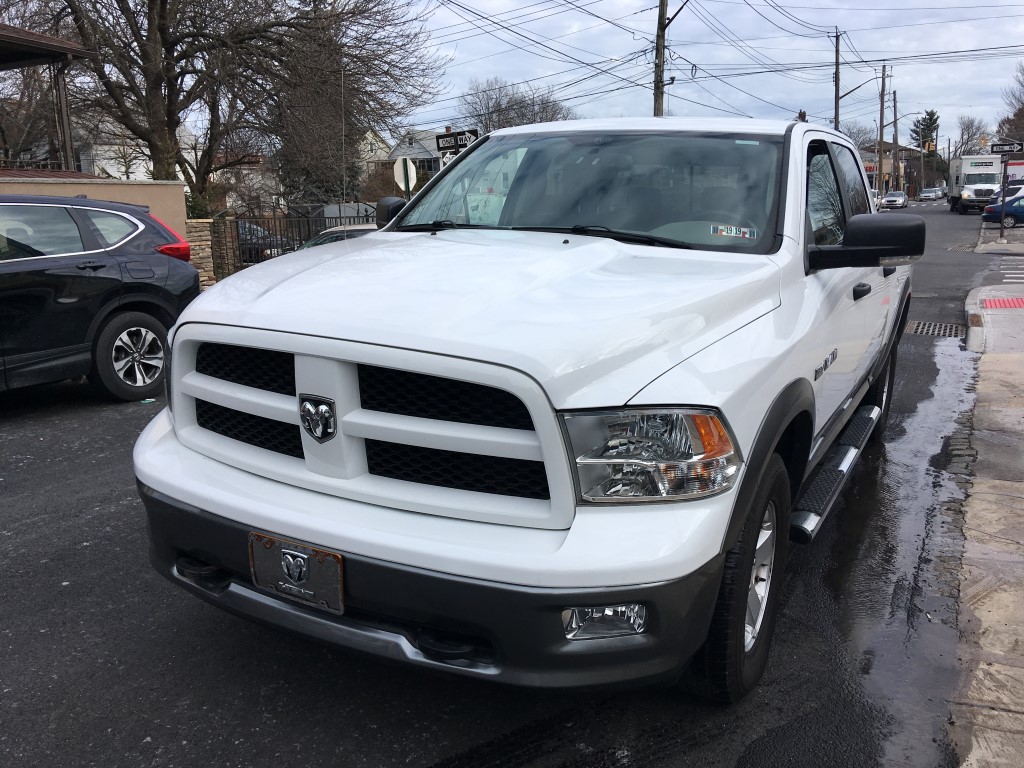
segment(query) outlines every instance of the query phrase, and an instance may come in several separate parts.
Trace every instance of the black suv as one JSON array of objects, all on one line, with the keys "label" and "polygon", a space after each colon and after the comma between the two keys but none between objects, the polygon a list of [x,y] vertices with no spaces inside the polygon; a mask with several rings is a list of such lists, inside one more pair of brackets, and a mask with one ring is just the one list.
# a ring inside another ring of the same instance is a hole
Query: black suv
[{"label": "black suv", "polygon": [[119,400],[138,400],[156,395],[163,386],[166,333],[183,309],[199,292],[199,276],[189,263],[190,245],[141,206],[82,198],[0,195],[0,391],[87,375],[92,386]]}]

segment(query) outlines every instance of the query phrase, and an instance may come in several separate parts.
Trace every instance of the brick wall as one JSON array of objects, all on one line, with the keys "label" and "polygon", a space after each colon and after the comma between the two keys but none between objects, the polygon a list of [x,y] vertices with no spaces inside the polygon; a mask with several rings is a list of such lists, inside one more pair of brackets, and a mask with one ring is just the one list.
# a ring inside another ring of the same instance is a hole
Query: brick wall
[{"label": "brick wall", "polygon": [[211,231],[212,219],[191,219],[186,222],[186,238],[191,245],[191,263],[200,272],[200,283],[203,288],[208,287],[216,282],[216,278],[214,274],[212,248],[212,235]]}]

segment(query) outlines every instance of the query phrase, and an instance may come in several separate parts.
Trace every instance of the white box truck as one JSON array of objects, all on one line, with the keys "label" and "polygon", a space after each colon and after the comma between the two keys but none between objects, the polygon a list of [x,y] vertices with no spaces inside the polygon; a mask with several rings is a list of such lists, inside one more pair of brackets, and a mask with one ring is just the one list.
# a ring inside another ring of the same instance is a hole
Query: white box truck
[{"label": "white box truck", "polygon": [[993,154],[984,155],[968,155],[952,158],[949,163],[948,198],[951,212],[955,211],[962,215],[971,210],[983,211],[990,198],[1000,190],[1001,156]]}]

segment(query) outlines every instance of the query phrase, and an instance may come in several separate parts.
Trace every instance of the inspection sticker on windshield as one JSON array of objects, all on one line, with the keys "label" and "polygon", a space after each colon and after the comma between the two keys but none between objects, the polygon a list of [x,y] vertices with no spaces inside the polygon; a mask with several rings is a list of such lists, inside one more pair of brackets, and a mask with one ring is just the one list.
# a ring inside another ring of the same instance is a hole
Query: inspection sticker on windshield
[{"label": "inspection sticker on windshield", "polygon": [[750,227],[741,227],[729,225],[711,225],[711,234],[717,236],[734,237],[752,239],[756,239],[757,235],[756,230]]}]

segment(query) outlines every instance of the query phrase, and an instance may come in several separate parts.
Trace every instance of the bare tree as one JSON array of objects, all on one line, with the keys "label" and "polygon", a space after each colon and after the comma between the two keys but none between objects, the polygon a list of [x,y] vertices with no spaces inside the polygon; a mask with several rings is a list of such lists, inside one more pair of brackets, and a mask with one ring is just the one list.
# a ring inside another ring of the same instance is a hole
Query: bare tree
[{"label": "bare tree", "polygon": [[988,140],[991,130],[981,118],[965,115],[957,116],[958,136],[952,144],[952,156],[957,156],[982,153],[986,151]]},{"label": "bare tree", "polygon": [[556,98],[553,89],[542,89],[510,83],[500,78],[494,77],[484,81],[472,80],[466,93],[459,97],[459,114],[463,123],[470,127],[477,127],[483,134],[502,128],[538,122],[576,119],[576,112]]},{"label": "bare tree", "polygon": [[51,151],[56,145],[50,82],[45,67],[32,67],[24,69],[0,73],[0,158],[6,161],[39,162],[53,156]]},{"label": "bare tree", "polygon": [[840,131],[851,139],[851,140],[859,149],[868,149],[875,150],[877,141],[877,130],[871,126],[855,121],[848,121],[840,124]]},{"label": "bare tree", "polygon": [[[271,98],[297,85],[319,84],[321,100],[333,99],[339,70],[351,66],[364,76],[360,104],[363,119],[384,129],[399,115],[424,102],[439,71],[438,62],[428,47],[423,15],[403,0],[175,0],[29,0],[40,19],[51,19],[52,26],[37,24],[34,28],[69,34],[98,56],[86,64],[89,74],[74,81],[79,109],[99,111],[145,145],[155,179],[174,179],[180,170],[194,198],[202,198],[215,172],[249,162],[279,146],[267,105]],[[338,65],[321,72],[302,71],[300,83],[289,59],[329,46]],[[182,133],[197,136],[191,152],[182,142]]]}]

